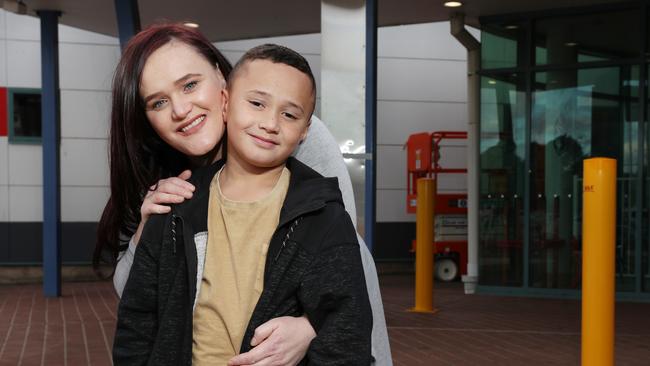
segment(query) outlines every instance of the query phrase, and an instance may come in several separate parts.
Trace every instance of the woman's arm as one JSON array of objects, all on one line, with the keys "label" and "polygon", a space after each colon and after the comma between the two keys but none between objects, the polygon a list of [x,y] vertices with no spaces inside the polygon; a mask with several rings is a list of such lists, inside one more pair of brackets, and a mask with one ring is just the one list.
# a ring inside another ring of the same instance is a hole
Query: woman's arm
[{"label": "woman's arm", "polygon": [[250,366],[260,365],[271,366],[295,366],[303,359],[311,342],[316,335],[306,316],[298,317],[286,316],[272,319],[268,321],[256,328],[251,344],[254,348],[248,352],[235,356],[228,362],[228,366],[241,366],[245,365]]},{"label": "woman's arm", "polygon": [[130,239],[128,249],[121,254],[118,260],[113,277],[113,281],[114,287],[119,297],[121,297],[132,266],[136,246],[138,243],[145,224],[151,215],[168,213],[171,209],[169,205],[181,203],[186,199],[191,198],[195,188],[192,184],[186,181],[191,175],[191,171],[185,170],[179,176],[162,179],[147,192],[141,206],[141,219],[137,229],[132,238]]},{"label": "woman's arm", "polygon": [[[356,228],[356,210],[351,180],[339,147],[332,135],[321,120],[313,116],[308,135],[304,142],[299,147],[293,155],[299,160],[326,177],[337,177],[346,210],[350,216]],[[372,354],[375,360],[375,366],[392,366],[392,360],[384,313],[383,307],[374,260],[363,239],[357,235],[360,246],[360,250],[368,293],[373,315],[372,346]]]}]

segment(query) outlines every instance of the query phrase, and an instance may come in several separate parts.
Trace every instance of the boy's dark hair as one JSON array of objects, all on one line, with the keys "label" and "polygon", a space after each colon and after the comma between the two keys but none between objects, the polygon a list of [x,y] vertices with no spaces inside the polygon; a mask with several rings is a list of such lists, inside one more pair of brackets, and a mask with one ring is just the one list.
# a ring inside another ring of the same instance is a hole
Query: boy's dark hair
[{"label": "boy's dark hair", "polygon": [[237,76],[237,75],[246,64],[255,60],[267,60],[276,63],[288,65],[300,71],[309,77],[311,83],[313,96],[315,105],[316,91],[316,82],[309,64],[305,58],[297,52],[289,48],[275,44],[265,44],[249,49],[238,61],[233,68],[228,77],[228,86]]}]

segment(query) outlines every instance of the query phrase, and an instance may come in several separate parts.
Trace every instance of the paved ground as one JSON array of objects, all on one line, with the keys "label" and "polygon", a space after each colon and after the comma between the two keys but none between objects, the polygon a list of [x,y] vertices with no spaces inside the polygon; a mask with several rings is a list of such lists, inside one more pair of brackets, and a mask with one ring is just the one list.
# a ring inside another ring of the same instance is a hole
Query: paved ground
[{"label": "paved ground", "polygon": [[[440,285],[436,292],[436,306],[440,311],[434,315],[408,313],[404,310],[413,304],[412,278],[404,276],[383,276],[381,281],[387,320],[395,365],[579,365],[580,351],[579,321],[580,303],[572,300],[551,300],[474,295],[464,296],[460,284]],[[117,301],[110,284],[106,282],[65,283],[62,298],[44,299],[40,285],[0,286],[0,365],[109,365]],[[617,303],[616,365],[650,365],[650,304]]]}]

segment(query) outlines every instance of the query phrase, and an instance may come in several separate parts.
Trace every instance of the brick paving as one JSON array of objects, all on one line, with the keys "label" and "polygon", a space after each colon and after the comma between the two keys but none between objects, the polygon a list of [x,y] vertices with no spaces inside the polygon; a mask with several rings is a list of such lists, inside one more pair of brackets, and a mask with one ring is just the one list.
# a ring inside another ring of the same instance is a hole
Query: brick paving
[{"label": "brick paving", "polygon": [[[393,356],[395,365],[579,365],[580,353],[580,301],[570,300],[540,299],[479,295],[463,296],[461,283],[438,284],[435,293],[438,314],[417,314],[404,311],[413,304],[412,276],[382,276],[380,280]],[[0,286],[0,365],[110,365],[110,351],[114,330],[117,299],[109,282],[64,283],[62,298],[43,298],[41,285],[12,285]],[[650,365],[650,303],[617,303],[616,324],[616,365]]]},{"label": "brick paving", "polygon": [[[404,310],[414,305],[413,278],[405,276],[383,276],[380,280],[392,352],[395,365],[527,365],[580,365],[580,301],[569,300],[507,297],[480,295],[464,296],[461,283],[442,284],[436,283],[434,303],[439,312],[433,315],[408,313]],[[650,365],[650,303],[620,303],[616,305],[616,328],[615,349],[616,365],[643,366]]]}]

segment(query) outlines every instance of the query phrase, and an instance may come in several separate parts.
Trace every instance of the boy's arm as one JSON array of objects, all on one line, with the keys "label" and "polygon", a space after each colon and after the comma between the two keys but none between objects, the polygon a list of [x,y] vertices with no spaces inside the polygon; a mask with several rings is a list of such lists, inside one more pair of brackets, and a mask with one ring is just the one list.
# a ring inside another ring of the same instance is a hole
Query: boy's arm
[{"label": "boy's arm", "polygon": [[325,244],[325,250],[319,253],[303,279],[299,296],[306,314],[317,334],[316,338],[311,343],[306,357],[310,365],[371,365],[371,355],[372,313],[368,297],[358,243],[357,243],[355,231],[347,214],[343,214],[332,226],[331,232],[325,236],[330,242]]},{"label": "boy's arm", "polygon": [[156,242],[162,239],[160,235],[146,235],[156,231],[159,233],[163,231],[165,214],[149,220],[146,227],[151,230],[145,230],[135,253],[132,267],[119,304],[116,330],[113,347],[113,360],[115,365],[142,365],[146,364],[152,351],[158,327],[157,310],[158,288],[158,263],[160,242]]}]

